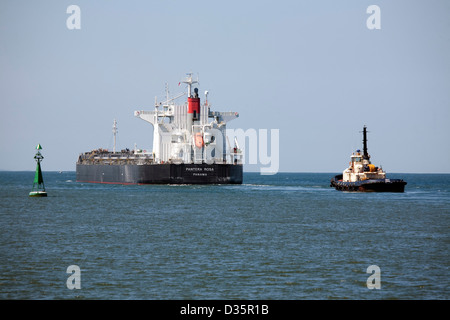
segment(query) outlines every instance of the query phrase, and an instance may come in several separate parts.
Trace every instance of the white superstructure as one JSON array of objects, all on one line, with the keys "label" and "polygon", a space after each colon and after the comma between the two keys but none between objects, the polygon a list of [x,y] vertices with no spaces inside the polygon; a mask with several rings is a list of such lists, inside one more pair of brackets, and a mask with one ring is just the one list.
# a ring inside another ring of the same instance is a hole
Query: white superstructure
[{"label": "white superstructure", "polygon": [[367,130],[365,125],[363,128],[363,152],[356,150],[351,156],[351,160],[348,168],[343,171],[342,182],[354,182],[375,179],[385,179],[386,173],[382,169],[371,164],[370,157],[367,150]]},{"label": "white superstructure", "polygon": [[343,171],[343,182],[353,182],[366,180],[371,179],[385,179],[386,175],[382,168],[375,167],[370,161],[370,155],[366,159],[362,153],[358,150],[352,154],[350,163],[348,168]]},{"label": "white superstructure", "polygon": [[135,116],[152,124],[153,128],[153,163],[172,163],[179,164],[184,163],[189,164],[193,163],[198,164],[204,163],[208,164],[217,163],[224,164],[241,163],[241,151],[235,147],[227,146],[226,129],[226,124],[240,115],[236,112],[223,112],[211,111],[207,99],[208,91],[204,92],[206,96],[205,102],[201,106],[197,88],[192,89],[192,85],[199,82],[192,78],[192,74],[188,74],[183,83],[187,84],[188,101],[181,105],[177,105],[173,102],[182,96],[187,95],[183,93],[173,98],[169,98],[169,94],[166,86],[166,101],[158,103],[155,98],[155,109],[151,111],[134,111]]}]

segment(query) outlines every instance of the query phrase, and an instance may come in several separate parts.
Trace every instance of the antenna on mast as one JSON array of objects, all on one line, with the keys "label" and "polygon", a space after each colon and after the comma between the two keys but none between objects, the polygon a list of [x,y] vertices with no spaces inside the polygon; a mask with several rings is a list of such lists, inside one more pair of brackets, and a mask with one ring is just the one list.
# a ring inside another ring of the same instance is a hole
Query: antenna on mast
[{"label": "antenna on mast", "polygon": [[112,133],[113,131],[114,138],[113,153],[117,152],[116,151],[116,134],[118,130],[117,129],[117,122],[114,118],[113,128]]},{"label": "antenna on mast", "polygon": [[187,76],[185,80],[181,82],[188,84],[188,98],[192,97],[191,96],[191,88],[192,84],[197,83],[198,83],[198,77],[197,80],[193,80],[192,77],[192,73],[187,73]]},{"label": "antenna on mast", "polygon": [[169,87],[168,83],[165,84],[166,94],[166,100],[168,103],[169,99]]}]

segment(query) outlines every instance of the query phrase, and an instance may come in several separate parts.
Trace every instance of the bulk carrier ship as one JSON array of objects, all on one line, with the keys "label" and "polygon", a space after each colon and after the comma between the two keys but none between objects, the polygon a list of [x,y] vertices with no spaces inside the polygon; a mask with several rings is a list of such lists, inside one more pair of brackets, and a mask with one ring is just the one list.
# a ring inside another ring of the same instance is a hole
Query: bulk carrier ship
[{"label": "bulk carrier ship", "polygon": [[[117,129],[115,120],[113,125],[114,141],[113,151],[98,149],[80,154],[76,166],[76,181],[81,182],[123,184],[242,184],[243,177],[242,153],[235,140],[234,148],[227,144],[226,127],[227,123],[239,117],[238,112],[223,112],[211,111],[207,99],[208,91],[205,92],[205,103],[201,105],[197,87],[192,90],[192,86],[199,81],[192,78],[192,74],[187,74],[186,80],[179,82],[187,84],[187,91],[173,98],[169,98],[169,92],[166,84],[166,101],[158,103],[155,97],[155,109],[151,111],[135,111],[133,115],[153,125],[153,150],[148,152],[137,149],[126,149],[116,152],[115,147],[115,140]],[[174,104],[175,100],[187,94],[187,101],[181,105]]]}]

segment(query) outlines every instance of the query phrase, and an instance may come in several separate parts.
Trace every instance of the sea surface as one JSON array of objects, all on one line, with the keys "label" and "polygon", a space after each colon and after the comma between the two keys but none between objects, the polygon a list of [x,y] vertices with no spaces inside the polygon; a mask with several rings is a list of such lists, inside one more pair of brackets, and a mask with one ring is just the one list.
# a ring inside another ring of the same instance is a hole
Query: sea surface
[{"label": "sea surface", "polygon": [[[273,300],[332,299],[450,299],[449,249],[450,243],[450,174],[391,174],[390,178],[403,178],[408,182],[405,193],[356,193],[336,191],[328,185],[333,173],[281,173],[271,176],[263,176],[258,173],[244,173],[243,185],[175,186],[89,184],[76,182],[75,172],[43,172],[48,198],[29,198],[35,172],[0,172],[0,299],[144,299],[153,300],[206,299]],[[374,274],[369,267],[374,265],[379,267],[379,278]],[[370,289],[367,283],[370,276],[369,284],[380,284],[380,289]],[[69,266],[79,266],[80,273],[72,272]],[[68,283],[80,285],[80,289],[70,289]]]}]

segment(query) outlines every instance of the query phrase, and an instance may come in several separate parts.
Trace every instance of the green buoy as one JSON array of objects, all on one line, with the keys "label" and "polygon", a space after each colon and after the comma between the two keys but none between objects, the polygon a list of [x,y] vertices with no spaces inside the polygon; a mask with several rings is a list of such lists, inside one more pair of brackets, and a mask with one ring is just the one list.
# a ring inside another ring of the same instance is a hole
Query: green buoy
[{"label": "green buoy", "polygon": [[47,195],[47,191],[46,193],[45,188],[41,170],[40,163],[44,157],[40,154],[39,150],[43,149],[42,148],[40,144],[38,144],[36,148],[38,150],[34,158],[35,159],[37,163],[34,181],[32,190],[29,194],[30,197],[46,197]]}]

